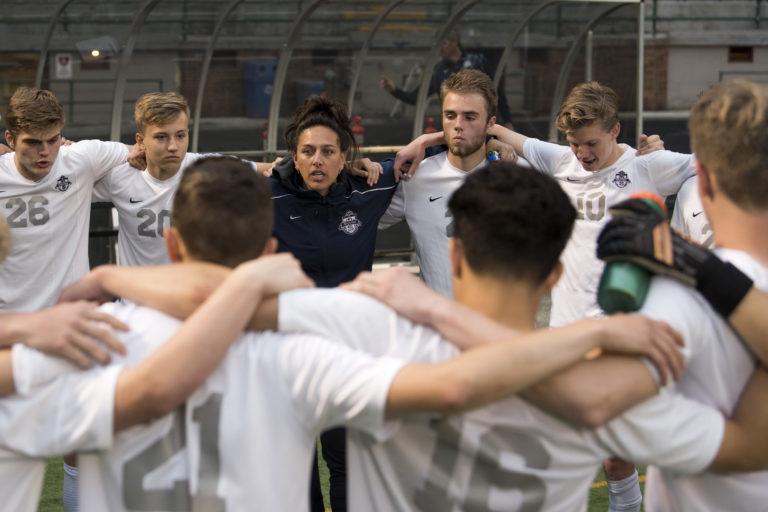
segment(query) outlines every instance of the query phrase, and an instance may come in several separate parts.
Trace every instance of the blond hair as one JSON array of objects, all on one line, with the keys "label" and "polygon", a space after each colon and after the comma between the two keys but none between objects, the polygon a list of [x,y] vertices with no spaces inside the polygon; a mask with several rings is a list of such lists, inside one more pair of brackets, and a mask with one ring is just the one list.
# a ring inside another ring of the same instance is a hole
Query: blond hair
[{"label": "blond hair", "polygon": [[186,99],[180,94],[173,92],[154,92],[142,95],[136,102],[134,115],[137,128],[140,133],[144,133],[146,129],[149,125],[164,125],[170,123],[181,113],[185,113],[189,120],[190,110]]},{"label": "blond hair", "polygon": [[566,134],[585,126],[589,126],[597,123],[608,133],[618,122],[618,99],[614,90],[595,81],[579,84],[573,88],[563,102],[556,117],[556,125],[559,130]]},{"label": "blond hair", "polygon": [[691,147],[697,158],[706,168],[716,176],[716,180],[726,196],[745,210],[763,210],[768,208],[768,179],[765,174],[768,167],[768,88],[745,80],[733,80],[716,84],[703,92],[692,107],[689,123]]},{"label": "blond hair", "polygon": [[481,95],[485,102],[488,118],[496,116],[498,105],[498,95],[493,83],[489,76],[481,71],[470,69],[463,69],[448,77],[440,86],[440,94],[441,104],[444,100],[448,93],[454,93],[462,95],[476,93]]},{"label": "blond hair", "polygon": [[14,92],[9,101],[6,113],[6,127],[14,140],[21,133],[37,133],[64,126],[65,116],[62,104],[50,91],[28,87],[21,87]]}]

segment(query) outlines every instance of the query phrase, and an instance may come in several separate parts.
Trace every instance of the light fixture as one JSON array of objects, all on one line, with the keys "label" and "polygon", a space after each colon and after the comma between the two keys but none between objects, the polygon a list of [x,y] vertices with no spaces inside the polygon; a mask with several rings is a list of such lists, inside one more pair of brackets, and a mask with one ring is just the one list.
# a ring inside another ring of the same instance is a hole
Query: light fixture
[{"label": "light fixture", "polygon": [[107,60],[117,53],[117,45],[115,40],[109,36],[104,36],[96,38],[80,41],[76,43],[76,47],[80,55],[83,62],[94,62]]}]

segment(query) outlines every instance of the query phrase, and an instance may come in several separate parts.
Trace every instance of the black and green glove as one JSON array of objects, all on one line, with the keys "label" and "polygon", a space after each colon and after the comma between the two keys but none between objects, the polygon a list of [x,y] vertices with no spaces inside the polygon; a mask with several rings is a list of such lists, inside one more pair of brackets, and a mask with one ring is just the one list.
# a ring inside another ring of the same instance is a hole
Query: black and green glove
[{"label": "black and green glove", "polygon": [[720,315],[727,319],[752,286],[752,280],[731,264],[722,261],[711,251],[689,241],[670,228],[668,222],[659,215],[654,208],[641,199],[628,199],[609,209],[613,216],[598,238],[597,257],[606,261],[631,261],[655,274],[668,276],[696,288]]}]

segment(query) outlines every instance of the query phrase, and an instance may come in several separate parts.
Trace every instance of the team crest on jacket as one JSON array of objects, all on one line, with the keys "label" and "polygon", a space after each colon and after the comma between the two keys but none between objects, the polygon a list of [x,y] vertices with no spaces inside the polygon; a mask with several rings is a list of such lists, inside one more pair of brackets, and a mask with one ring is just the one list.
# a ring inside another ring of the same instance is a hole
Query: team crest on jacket
[{"label": "team crest on jacket", "polygon": [[358,218],[356,213],[351,211],[352,210],[347,210],[341,219],[338,229],[346,234],[350,235],[354,235],[359,229],[362,225],[362,222]]},{"label": "team crest on jacket", "polygon": [[55,190],[62,192],[63,192],[69,189],[72,184],[72,183],[67,176],[62,175],[58,180],[55,186]]},{"label": "team crest on jacket", "polygon": [[625,171],[618,171],[612,181],[618,188],[625,188],[631,181]]}]

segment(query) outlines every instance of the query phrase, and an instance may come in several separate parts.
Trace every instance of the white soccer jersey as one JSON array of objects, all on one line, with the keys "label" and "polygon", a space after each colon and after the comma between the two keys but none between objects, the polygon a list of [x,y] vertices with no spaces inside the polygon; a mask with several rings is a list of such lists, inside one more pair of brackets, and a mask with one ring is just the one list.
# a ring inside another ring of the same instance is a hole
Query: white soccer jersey
[{"label": "white soccer jersey", "polygon": [[452,235],[452,216],[448,208],[448,201],[455,190],[459,188],[468,174],[484,165],[485,161],[470,171],[464,171],[453,166],[447,159],[447,151],[423,160],[410,180],[402,182],[392,199],[389,207],[379,222],[379,229],[385,228],[405,219],[411,231],[418,263],[423,280],[433,289],[444,295],[452,297],[452,277],[448,246],[448,240]]},{"label": "white soccer jersey", "polygon": [[645,156],[636,156],[634,149],[624,144],[620,145],[624,151],[621,157],[611,166],[596,172],[585,171],[569,147],[528,138],[523,149],[525,158],[535,167],[555,178],[570,198],[577,211],[577,218],[572,235],[562,255],[565,272],[552,291],[552,307],[550,325],[555,326],[565,325],[586,317],[596,317],[604,315],[597,303],[597,290],[604,265],[596,256],[596,242],[598,235],[609,219],[607,209],[638,191],[649,191],[664,197],[677,192],[684,180],[694,175],[693,156],[669,151],[657,151]]},{"label": "white soccer jersey", "polygon": [[[230,350],[220,366],[179,410],[162,418],[116,434],[110,451],[80,455],[80,506],[82,511],[161,510],[192,510],[196,509],[249,510],[256,504],[265,510],[307,510],[309,473],[317,435],[327,428],[344,424],[372,433],[381,428],[386,397],[391,381],[403,363],[390,358],[375,358],[314,336],[286,336],[273,333],[251,334],[242,336]],[[115,355],[113,365],[133,366],[170,337],[181,323],[158,312],[133,305],[113,304],[101,309],[129,325],[132,331],[119,335],[130,351],[126,359]],[[60,374],[65,368],[51,357],[45,362],[26,351],[27,359],[13,364],[29,368],[34,382],[43,382],[42,374]],[[114,394],[114,383],[105,383],[100,392],[110,396]]]},{"label": "white soccer jersey", "polygon": [[[755,367],[755,358],[738,336],[696,291],[665,278],[654,278],[641,313],[665,321],[681,333],[685,341],[686,368],[676,387],[679,392],[700,402],[711,405],[726,415],[731,415],[745,386]],[[768,471],[740,474],[718,474],[708,473],[695,477],[683,477],[650,467],[646,487],[646,511],[670,511],[731,510],[748,511],[765,510],[766,494],[768,487]],[[755,286],[763,291],[768,290],[768,270],[743,252],[722,249],[716,251],[721,258],[732,263],[754,280]]]},{"label": "white soccer jersey", "polygon": [[708,219],[705,213],[698,193],[697,184],[697,179],[695,176],[688,179],[683,185],[678,193],[671,221],[671,226],[690,239],[707,248],[713,248],[714,244],[713,233]]},{"label": "white soccer jersey", "polygon": [[[386,425],[375,434],[348,430],[348,465],[350,510],[400,511],[405,510],[525,510],[572,511],[585,510],[589,487],[602,461],[614,454],[641,462],[652,460],[680,472],[698,472],[708,466],[720,446],[725,422],[721,413],[667,390],[634,408],[598,430],[578,428],[554,418],[515,396],[458,416],[446,417],[413,416]],[[314,332],[376,355],[385,355],[414,361],[433,362],[451,358],[459,352],[428,328],[415,326],[368,297],[336,290],[311,290],[280,294],[280,330]]]},{"label": "white soccer jersey", "polygon": [[6,260],[0,264],[0,309],[27,311],[38,310],[53,305],[61,289],[89,271],[87,242],[89,229],[91,194],[94,182],[101,177],[111,168],[126,160],[128,149],[121,143],[86,140],[61,148],[49,174],[38,182],[28,180],[17,171],[13,152],[0,156],[0,204],[11,231],[12,249]]}]

